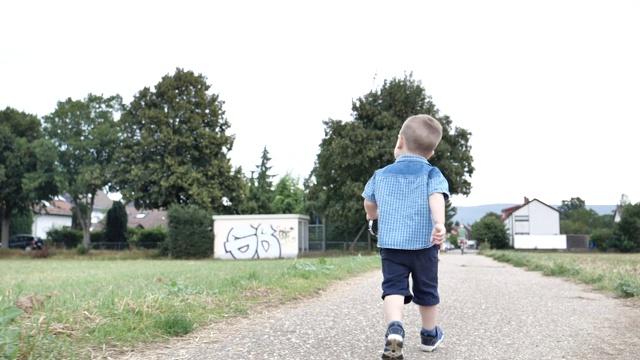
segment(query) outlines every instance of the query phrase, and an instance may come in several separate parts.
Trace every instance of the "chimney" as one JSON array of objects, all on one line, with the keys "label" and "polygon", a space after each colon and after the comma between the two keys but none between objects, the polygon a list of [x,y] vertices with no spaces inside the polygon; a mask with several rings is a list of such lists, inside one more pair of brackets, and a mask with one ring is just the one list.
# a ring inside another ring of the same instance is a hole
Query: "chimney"
[{"label": "chimney", "polygon": [[529,202],[529,198],[525,196],[524,199],[524,204],[527,204]]}]

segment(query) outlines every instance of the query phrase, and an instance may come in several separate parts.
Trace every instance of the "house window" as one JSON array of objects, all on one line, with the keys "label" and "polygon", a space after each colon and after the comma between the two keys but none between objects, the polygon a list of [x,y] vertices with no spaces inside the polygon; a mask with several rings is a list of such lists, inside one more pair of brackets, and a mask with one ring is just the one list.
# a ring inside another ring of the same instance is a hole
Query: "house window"
[{"label": "house window", "polygon": [[528,232],[516,232],[515,235],[530,235],[530,233]]},{"label": "house window", "polygon": [[527,215],[516,215],[515,217],[515,221],[518,222],[523,221],[521,222],[528,221],[529,221],[529,216]]}]

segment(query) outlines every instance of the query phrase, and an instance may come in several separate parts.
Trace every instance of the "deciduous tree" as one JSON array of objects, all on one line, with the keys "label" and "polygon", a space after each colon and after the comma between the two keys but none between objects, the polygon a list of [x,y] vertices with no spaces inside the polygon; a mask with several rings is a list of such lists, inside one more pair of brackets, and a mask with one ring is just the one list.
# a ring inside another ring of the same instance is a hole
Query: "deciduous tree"
[{"label": "deciduous tree", "polygon": [[478,245],[486,241],[492,249],[505,249],[509,247],[509,239],[505,224],[500,219],[499,215],[495,213],[489,213],[484,216],[478,221],[473,224],[471,231]]},{"label": "deciduous tree", "polygon": [[581,198],[577,197],[569,200],[563,200],[559,207],[559,211],[561,215],[560,229],[562,234],[577,234],[590,235],[595,229],[608,229],[613,230],[613,215],[600,215],[592,209],[587,209],[585,203]]},{"label": "deciduous tree", "polygon": [[30,214],[33,206],[45,200],[49,200],[58,193],[55,163],[55,150],[51,142],[43,139],[40,120],[34,115],[25,113],[12,108],[8,107],[0,112],[0,216],[1,240],[3,248],[8,248],[9,232],[12,214]]},{"label": "deciduous tree", "polygon": [[82,100],[74,100],[70,98],[57,104],[55,111],[44,117],[44,131],[46,135],[53,143],[57,150],[58,165],[62,171],[62,190],[68,194],[74,204],[74,209],[77,219],[83,230],[83,244],[87,249],[90,244],[91,216],[97,192],[105,188],[111,181],[110,171],[113,164],[118,137],[116,126],[116,120],[122,110],[122,98],[118,95],[107,97],[91,94]]},{"label": "deciduous tree", "polygon": [[610,247],[615,247],[625,252],[640,250],[640,202],[632,205],[630,204],[624,206],[621,218],[617,224],[614,231],[614,241]]},{"label": "deciduous tree", "polygon": [[558,209],[560,213],[561,217],[563,217],[572,210],[585,209],[585,201],[583,200],[579,197],[575,198],[571,198],[570,200],[563,200],[560,205]]},{"label": "deciduous tree", "polygon": [[119,190],[125,200],[134,202],[136,208],[155,209],[166,209],[172,204],[197,205],[217,213],[228,214],[241,212],[243,200],[247,193],[247,185],[241,168],[233,169],[229,157],[235,137],[226,133],[231,125],[224,116],[223,103],[217,94],[209,94],[210,86],[203,75],[177,68],[173,75],[165,75],[153,90],[147,87],[138,92],[119,122],[120,135],[122,140],[118,148],[118,161],[114,173],[114,190]]},{"label": "deciduous tree", "polygon": [[441,114],[425,91],[420,81],[414,80],[411,74],[403,78],[386,81],[379,90],[373,90],[352,103],[353,121],[345,121],[330,119],[324,122],[325,128],[325,136],[320,145],[320,150],[309,180],[308,196],[310,200],[328,220],[354,230],[353,236],[357,234],[365,221],[361,195],[366,182],[376,170],[394,162],[393,152],[399,131],[403,123],[408,117],[418,114],[428,114],[439,120],[443,127],[443,138],[430,162],[441,169],[448,181],[451,194],[459,194],[466,195],[470,193],[471,185],[468,179],[473,173],[470,139],[471,133],[465,129],[454,127],[449,116]]}]

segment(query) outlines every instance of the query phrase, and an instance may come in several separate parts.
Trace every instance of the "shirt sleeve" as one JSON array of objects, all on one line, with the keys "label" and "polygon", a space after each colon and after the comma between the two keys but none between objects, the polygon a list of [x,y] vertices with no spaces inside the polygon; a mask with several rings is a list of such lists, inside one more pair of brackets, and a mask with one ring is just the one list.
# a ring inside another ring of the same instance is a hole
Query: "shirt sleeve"
[{"label": "shirt sleeve", "polygon": [[428,194],[429,196],[435,193],[442,193],[445,197],[445,201],[449,199],[450,196],[448,182],[442,173],[437,167],[433,167],[429,172],[428,187]]},{"label": "shirt sleeve", "polygon": [[364,190],[362,194],[363,198],[369,201],[376,203],[375,192],[375,185],[376,175],[374,172],[374,174],[368,181],[365,186]]}]

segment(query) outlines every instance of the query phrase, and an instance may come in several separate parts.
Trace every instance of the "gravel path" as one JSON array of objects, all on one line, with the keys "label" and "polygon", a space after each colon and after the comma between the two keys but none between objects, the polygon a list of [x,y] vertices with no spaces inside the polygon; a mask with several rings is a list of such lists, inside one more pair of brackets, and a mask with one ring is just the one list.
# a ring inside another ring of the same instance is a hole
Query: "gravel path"
[{"label": "gravel path", "polygon": [[[456,252],[443,254],[440,264],[440,290],[439,323],[446,334],[442,343],[435,353],[424,353],[418,349],[420,324],[417,308],[413,305],[405,306],[405,359],[536,359],[640,359],[640,308],[637,301],[617,299],[590,290],[585,286],[513,267],[473,253],[462,255]],[[250,359],[380,359],[385,328],[380,293],[381,274],[377,271],[346,280],[330,287],[318,297],[289,304],[257,314],[201,329],[187,337],[168,341],[152,350],[138,350],[118,358],[125,360],[229,359],[245,360]]]}]

